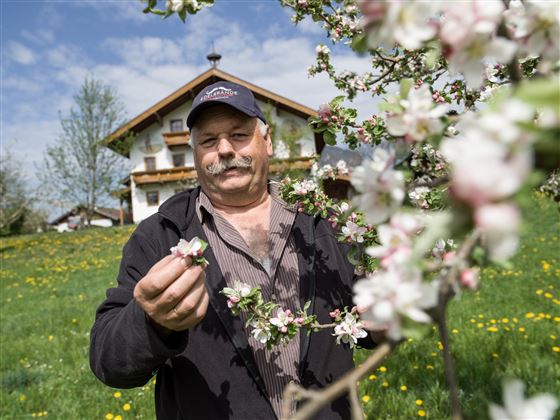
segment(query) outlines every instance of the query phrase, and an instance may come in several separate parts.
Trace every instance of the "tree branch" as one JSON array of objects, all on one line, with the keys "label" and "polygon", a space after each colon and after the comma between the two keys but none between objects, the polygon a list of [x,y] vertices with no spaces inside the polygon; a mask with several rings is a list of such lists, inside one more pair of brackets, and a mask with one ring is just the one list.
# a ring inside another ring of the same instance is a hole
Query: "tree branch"
[{"label": "tree branch", "polygon": [[[345,375],[325,389],[319,390],[307,390],[299,385],[291,384],[284,390],[283,403],[282,420],[303,420],[310,419],[315,413],[329,402],[341,396],[346,392],[351,393],[353,388],[355,391],[356,383],[362,376],[366,375],[369,371],[377,366],[391,353],[398,343],[392,342],[384,342],[359,366],[345,374]],[[308,400],[290,418],[288,412],[284,409],[291,407],[294,399],[299,400],[297,399],[304,398]]]}]

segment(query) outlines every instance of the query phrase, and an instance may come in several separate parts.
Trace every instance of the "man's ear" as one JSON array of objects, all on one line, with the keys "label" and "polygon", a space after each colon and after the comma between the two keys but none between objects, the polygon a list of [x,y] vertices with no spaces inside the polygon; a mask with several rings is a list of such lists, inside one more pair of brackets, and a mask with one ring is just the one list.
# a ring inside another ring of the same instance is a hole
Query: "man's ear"
[{"label": "man's ear", "polygon": [[265,138],[265,140],[267,148],[267,153],[269,157],[272,157],[273,155],[273,147],[272,140],[270,134],[270,129],[267,125],[267,130]]}]

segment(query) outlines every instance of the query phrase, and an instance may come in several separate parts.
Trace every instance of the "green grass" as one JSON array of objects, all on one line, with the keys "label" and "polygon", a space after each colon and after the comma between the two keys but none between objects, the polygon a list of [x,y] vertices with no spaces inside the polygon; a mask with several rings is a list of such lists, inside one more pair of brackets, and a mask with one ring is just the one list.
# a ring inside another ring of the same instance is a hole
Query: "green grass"
[{"label": "green grass", "polygon": [[[90,230],[63,234],[51,233],[4,239],[0,245],[1,265],[0,417],[5,419],[47,417],[59,419],[103,419],[109,413],[127,418],[154,418],[153,397],[153,382],[143,388],[122,391],[117,399],[115,390],[102,385],[89,370],[88,357],[89,332],[97,305],[103,300],[106,288],[114,286],[121,248],[133,229],[132,227]],[[560,396],[560,354],[552,349],[560,344],[559,312],[560,305],[559,217],[554,203],[546,199],[538,199],[526,208],[527,224],[522,248],[509,269],[491,267],[484,270],[481,290],[476,293],[466,293],[451,303],[449,325],[454,329],[452,347],[456,362],[462,402],[467,419],[485,419],[489,401],[501,402],[501,379],[509,377],[521,378],[527,385],[529,395],[546,391]],[[440,419],[449,417],[448,401],[437,335],[434,331],[426,340],[405,342],[371,377],[362,379],[360,388],[368,418],[393,419],[418,418],[418,410],[423,409],[427,418]],[[358,362],[368,355],[364,350],[355,355]],[[130,404],[130,410],[124,411],[124,404]],[[493,325],[498,331],[488,331]],[[423,400],[420,407],[415,400]]]}]

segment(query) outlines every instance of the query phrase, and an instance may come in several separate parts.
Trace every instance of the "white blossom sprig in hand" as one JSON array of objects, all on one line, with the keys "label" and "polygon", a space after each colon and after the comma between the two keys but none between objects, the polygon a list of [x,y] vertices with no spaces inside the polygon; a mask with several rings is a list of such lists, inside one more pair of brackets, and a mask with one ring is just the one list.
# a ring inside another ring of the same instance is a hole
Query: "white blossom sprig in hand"
[{"label": "white blossom sprig in hand", "polygon": [[170,248],[171,254],[177,257],[185,258],[189,255],[192,259],[192,265],[200,265],[205,267],[209,264],[207,260],[202,255],[208,245],[206,242],[195,236],[188,243],[185,239],[180,239],[179,243],[174,247]]}]

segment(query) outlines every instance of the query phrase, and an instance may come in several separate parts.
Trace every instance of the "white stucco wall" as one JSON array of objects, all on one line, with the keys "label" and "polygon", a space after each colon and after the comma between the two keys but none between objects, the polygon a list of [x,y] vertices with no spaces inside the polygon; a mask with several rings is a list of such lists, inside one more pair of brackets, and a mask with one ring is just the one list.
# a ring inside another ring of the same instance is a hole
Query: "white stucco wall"
[{"label": "white stucco wall", "polygon": [[[175,189],[185,189],[185,187],[177,183],[169,183],[165,184],[150,184],[138,186],[133,184],[131,191],[132,193],[133,222],[138,223],[157,212],[160,205],[165,201],[175,194]],[[148,206],[146,194],[149,191],[159,191],[159,204],[155,206]]]}]

